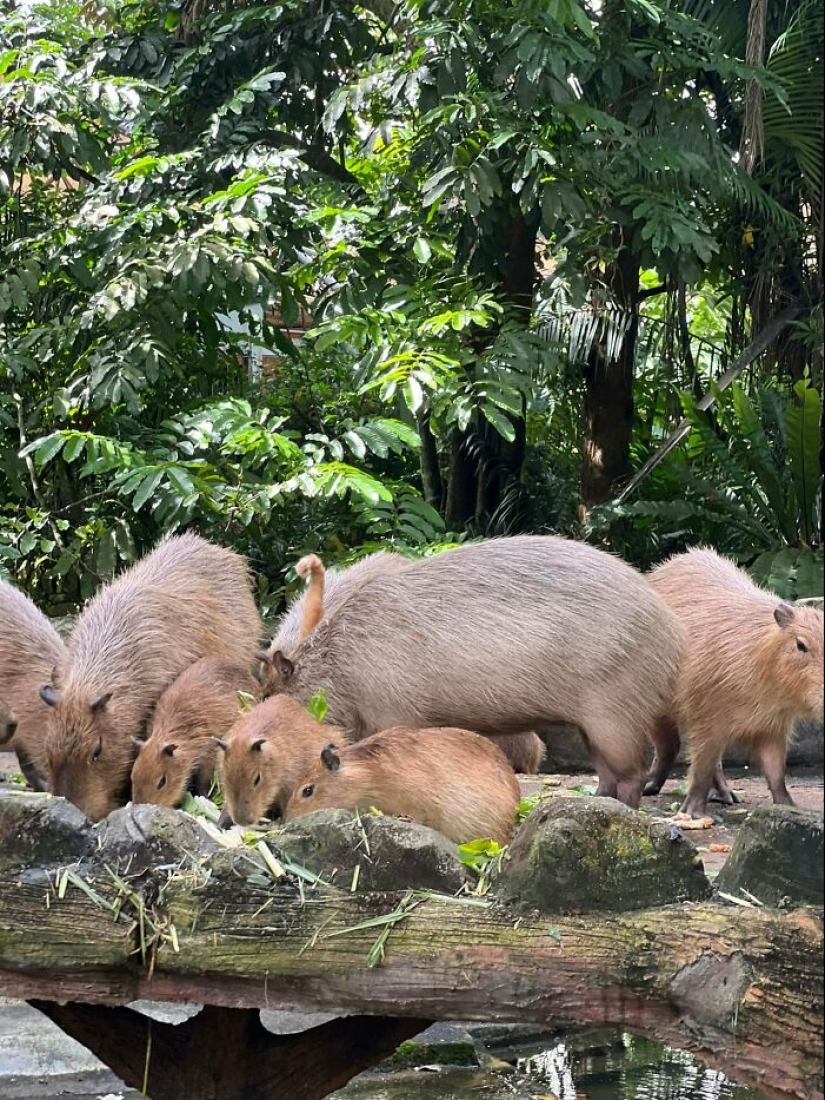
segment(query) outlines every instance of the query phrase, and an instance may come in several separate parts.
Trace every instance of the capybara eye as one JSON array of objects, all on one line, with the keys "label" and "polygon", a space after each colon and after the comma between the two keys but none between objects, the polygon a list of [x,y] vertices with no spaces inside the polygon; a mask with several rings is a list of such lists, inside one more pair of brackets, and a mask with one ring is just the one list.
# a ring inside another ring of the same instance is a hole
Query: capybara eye
[{"label": "capybara eye", "polygon": [[102,739],[100,739],[96,748],[91,755],[90,760],[93,764],[98,762],[102,754]]},{"label": "capybara eye", "polygon": [[314,785],[308,785],[303,788],[301,793],[303,798],[308,798],[312,796],[314,792]]},{"label": "capybara eye", "polygon": [[255,778],[252,785],[257,787],[260,784],[261,780],[261,775],[262,774],[258,773]]},{"label": "capybara eye", "polygon": [[157,782],[157,790],[163,789],[166,785],[167,781],[166,775],[162,775]]},{"label": "capybara eye", "polygon": [[799,652],[804,653],[808,653],[809,651],[808,647],[801,639],[797,639],[796,645]]}]

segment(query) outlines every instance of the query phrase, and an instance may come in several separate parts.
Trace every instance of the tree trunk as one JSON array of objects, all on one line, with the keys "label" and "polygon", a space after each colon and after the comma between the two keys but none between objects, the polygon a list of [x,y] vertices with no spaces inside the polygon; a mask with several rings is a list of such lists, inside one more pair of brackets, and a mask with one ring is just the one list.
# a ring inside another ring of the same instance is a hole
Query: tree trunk
[{"label": "tree trunk", "polygon": [[444,488],[439,459],[437,443],[430,426],[430,418],[428,413],[419,418],[418,425],[419,436],[421,440],[420,466],[424,499],[432,507],[440,512],[444,504]]},{"label": "tree trunk", "polygon": [[606,331],[594,344],[589,354],[585,375],[586,382],[582,480],[580,517],[585,519],[588,508],[611,498],[630,473],[630,446],[634,409],[633,383],[638,321],[639,283],[640,266],[638,256],[623,247],[616,260],[607,268],[606,279],[611,303],[629,320],[618,350],[612,355]]}]

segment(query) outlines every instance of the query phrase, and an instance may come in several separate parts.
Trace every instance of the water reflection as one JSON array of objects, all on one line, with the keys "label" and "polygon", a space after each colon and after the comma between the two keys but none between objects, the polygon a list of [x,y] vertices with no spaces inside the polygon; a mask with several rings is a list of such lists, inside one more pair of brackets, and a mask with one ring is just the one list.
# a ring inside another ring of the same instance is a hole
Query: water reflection
[{"label": "water reflection", "polygon": [[557,1100],[693,1100],[765,1100],[760,1092],[736,1086],[722,1073],[703,1067],[689,1054],[663,1047],[657,1043],[629,1035],[611,1036],[606,1034],[600,1041],[591,1036],[587,1041],[559,1042],[548,1048],[518,1060],[518,1069],[536,1083],[542,1083]]}]

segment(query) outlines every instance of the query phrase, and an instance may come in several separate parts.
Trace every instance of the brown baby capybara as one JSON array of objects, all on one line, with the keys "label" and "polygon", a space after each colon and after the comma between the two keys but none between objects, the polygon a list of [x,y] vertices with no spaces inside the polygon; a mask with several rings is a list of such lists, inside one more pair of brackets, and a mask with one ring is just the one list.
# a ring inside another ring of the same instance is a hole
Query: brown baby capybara
[{"label": "brown baby capybara", "polygon": [[654,729],[655,758],[645,793],[659,793],[679,749],[679,727],[687,739],[691,764],[683,812],[702,816],[711,788],[716,787],[724,802],[734,801],[720,766],[725,749],[733,743],[751,747],[759,760],[775,803],[794,804],[785,784],[786,748],[794,717],[823,718],[823,612],[803,605],[792,606],[759,587],[732,562],[709,549],[696,549],[676,556],[651,572],[650,584],[679,617],[685,631],[685,649],[674,702],[667,718]]},{"label": "brown baby capybara", "polygon": [[241,692],[255,703],[260,700],[260,686],[246,665],[220,658],[202,658],[185,670],[162,694],[153,713],[148,741],[136,739],[138,750],[131,775],[132,801],[175,807],[187,791],[197,794],[208,794],[216,770],[218,749],[216,738],[224,737],[242,714]]},{"label": "brown baby capybara", "polygon": [[510,764],[492,740],[468,731],[454,728],[424,729],[393,728],[379,733],[347,747],[325,746],[310,772],[301,780],[287,805],[286,820],[320,809],[331,808],[366,811],[373,807],[385,813],[401,815],[438,831],[458,844],[488,837],[502,844],[508,843],[514,827],[521,791]]},{"label": "brown baby capybara", "polygon": [[6,751],[15,752],[26,781],[36,790],[46,790],[45,766],[43,759],[44,732],[49,711],[39,694],[39,686],[50,676],[55,665],[61,661],[65,652],[64,645],[53,625],[28,597],[11,585],[0,580],[0,699],[7,712],[6,724],[0,723],[0,743]]},{"label": "brown baby capybara", "polygon": [[328,721],[348,731],[356,740],[392,726],[469,728],[495,737],[565,722],[577,726],[586,738],[599,778],[599,792],[638,806],[645,768],[647,737],[673,698],[681,648],[681,629],[675,616],[636,570],[590,545],[556,537],[519,536],[462,546],[413,563],[395,574],[373,577],[332,611],[290,655],[272,650],[266,689],[286,692],[304,704],[321,689],[328,690]]},{"label": "brown baby capybara", "polygon": [[520,734],[498,736],[490,738],[507,758],[515,773],[534,775],[539,772],[543,760],[546,754],[546,747],[542,739],[533,731]]},{"label": "brown baby capybara", "polygon": [[271,660],[274,653],[279,652],[290,655],[319,622],[322,616],[332,614],[343,601],[374,577],[401,572],[411,564],[411,560],[399,554],[382,551],[370,555],[343,569],[326,570],[317,555],[308,555],[296,564],[296,572],[310,581],[307,588],[295,599],[279,622],[274,636],[268,648],[259,654],[263,662],[262,681],[264,695],[274,694],[279,688],[279,680],[273,669]]},{"label": "brown baby capybara", "polygon": [[301,705],[283,694],[269,698],[241,717],[225,739],[220,742],[219,773],[226,811],[234,824],[252,827],[265,817],[276,818],[282,815],[294,788],[308,771],[332,736],[345,740],[342,732],[317,722]]},{"label": "brown baby capybara", "polygon": [[143,736],[154,708],[164,690],[189,666],[202,657],[220,657],[246,665],[252,664],[262,629],[252,593],[247,563],[241,556],[189,533],[163,540],[153,551],[100,590],[80,615],[52,681],[41,688],[41,696],[51,707],[45,745],[51,791],[68,798],[96,822],[128,799],[130,774],[135,754],[134,738]]}]

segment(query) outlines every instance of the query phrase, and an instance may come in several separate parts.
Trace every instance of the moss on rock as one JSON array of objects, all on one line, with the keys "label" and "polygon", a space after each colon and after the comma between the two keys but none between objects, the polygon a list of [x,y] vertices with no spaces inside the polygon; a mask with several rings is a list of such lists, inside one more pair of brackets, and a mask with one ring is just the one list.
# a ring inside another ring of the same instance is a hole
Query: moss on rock
[{"label": "moss on rock", "polygon": [[519,909],[565,913],[599,911],[619,911],[700,899],[709,895],[710,886],[695,848],[673,827],[658,822],[611,799],[555,798],[539,806],[525,821],[516,836],[493,886],[497,894]]}]

